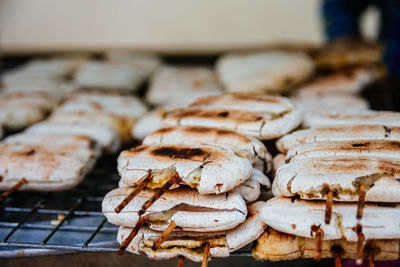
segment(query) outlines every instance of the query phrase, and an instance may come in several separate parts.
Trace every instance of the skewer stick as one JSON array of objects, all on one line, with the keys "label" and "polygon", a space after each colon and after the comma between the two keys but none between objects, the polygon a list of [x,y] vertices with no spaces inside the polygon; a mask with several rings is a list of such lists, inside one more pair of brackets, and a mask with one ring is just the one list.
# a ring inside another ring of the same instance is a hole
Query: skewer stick
[{"label": "skewer stick", "polygon": [[178,256],[178,267],[184,267],[184,257],[182,256]]},{"label": "skewer stick", "polygon": [[[149,207],[164,193],[174,184],[179,182],[180,178],[177,172],[158,190],[158,191],[153,194],[151,198],[146,201],[142,206],[142,208],[138,211],[138,215],[140,216],[144,214]],[[122,255],[126,249],[133,239],[137,234],[146,221],[146,217],[140,217],[137,223],[129,235],[122,243],[118,251],[118,255]]]},{"label": "skewer stick", "polygon": [[120,213],[122,209],[124,209],[137,195],[138,194],[152,181],[153,177],[150,169],[148,172],[140,181],[137,185],[127,197],[116,207],[114,211],[117,213]]},{"label": "skewer stick", "polygon": [[356,263],[358,265],[362,264],[363,258],[363,252],[364,236],[362,232],[362,227],[359,223],[358,225],[357,223],[356,230],[358,236],[357,245]]},{"label": "skewer stick", "polygon": [[333,245],[331,249],[332,256],[335,257],[335,267],[342,267],[341,258],[344,253],[344,252],[343,248],[338,245]]},{"label": "skewer stick", "polygon": [[138,221],[134,228],[133,228],[131,232],[128,236],[122,243],[117,253],[119,254],[117,255],[122,255],[133,239],[137,234],[146,221],[146,218],[144,217],[140,217]]},{"label": "skewer stick", "polygon": [[164,230],[158,239],[154,242],[153,247],[154,250],[158,249],[160,246],[172,232],[175,228],[176,227],[176,223],[173,221],[172,220],[168,227]]},{"label": "skewer stick", "polygon": [[361,219],[363,215],[363,211],[365,202],[365,198],[366,192],[363,185],[361,185],[359,189],[359,196],[357,210],[357,219]]},{"label": "skewer stick", "polygon": [[314,259],[318,261],[321,259],[322,247],[322,241],[324,234],[323,230],[319,227],[321,226],[312,225],[314,226],[311,226],[311,232],[314,233],[315,233],[316,244],[315,249],[315,254]]},{"label": "skewer stick", "polygon": [[175,174],[159,189],[151,196],[151,198],[146,201],[142,206],[141,210],[138,211],[139,216],[140,216],[145,213],[148,208],[157,200],[173,185],[180,182],[181,179],[180,178],[177,172],[175,172]]},{"label": "skewer stick", "polygon": [[206,267],[208,266],[208,262],[210,255],[210,244],[207,242],[205,245],[203,258],[202,262],[201,267]]},{"label": "skewer stick", "polygon": [[29,182],[24,178],[22,178],[14,185],[0,195],[0,202],[2,201],[16,191],[23,185]]},{"label": "skewer stick", "polygon": [[332,214],[333,196],[333,191],[329,191],[327,195],[326,203],[325,218],[325,222],[326,224],[330,224]]},{"label": "skewer stick", "polygon": [[342,267],[341,259],[340,255],[337,255],[335,258],[335,267]]},{"label": "skewer stick", "polygon": [[374,267],[374,258],[372,253],[371,252],[368,256],[368,266],[370,267]]}]

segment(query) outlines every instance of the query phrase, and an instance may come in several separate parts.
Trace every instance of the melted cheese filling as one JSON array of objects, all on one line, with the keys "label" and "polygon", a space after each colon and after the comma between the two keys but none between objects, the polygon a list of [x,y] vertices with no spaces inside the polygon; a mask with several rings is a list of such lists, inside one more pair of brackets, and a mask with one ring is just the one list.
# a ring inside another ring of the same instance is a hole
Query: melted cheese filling
[{"label": "melted cheese filling", "polygon": [[211,248],[214,247],[226,247],[227,245],[225,236],[220,237],[208,238],[198,238],[196,239],[188,237],[189,238],[174,238],[165,241],[161,244],[159,249],[155,250],[152,247],[154,243],[153,240],[142,240],[141,245],[139,251],[142,252],[150,252],[154,253],[165,252],[169,252],[185,250],[190,253],[195,254],[202,256],[204,252],[204,247],[206,243],[209,243]]}]

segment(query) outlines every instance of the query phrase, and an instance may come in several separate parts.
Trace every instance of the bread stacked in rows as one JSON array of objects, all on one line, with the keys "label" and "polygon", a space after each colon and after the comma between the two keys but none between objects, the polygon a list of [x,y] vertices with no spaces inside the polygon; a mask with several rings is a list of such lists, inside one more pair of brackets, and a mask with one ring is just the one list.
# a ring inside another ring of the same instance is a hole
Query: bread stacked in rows
[{"label": "bread stacked in rows", "polygon": [[2,75],[2,91],[0,95],[0,123],[6,131],[15,132],[44,119],[52,110],[63,97],[67,93],[75,89],[75,86],[68,81],[68,78],[81,63],[77,58],[54,58],[52,59],[41,59],[33,60],[11,71],[7,72]]},{"label": "bread stacked in rows", "polygon": [[400,147],[400,113],[368,110],[348,113],[329,113],[306,115],[303,124],[307,129],[299,130],[280,138],[276,144],[281,154],[275,161],[278,165],[272,188],[274,196],[260,212],[262,220],[272,228],[263,235],[252,254],[258,259],[282,260],[303,257],[324,257],[355,258],[360,261],[366,256],[371,262],[375,259],[395,259],[399,258],[400,218],[400,188],[399,179],[400,163],[399,159]]},{"label": "bread stacked in rows", "polygon": [[139,115],[145,112],[146,108],[138,98],[118,93],[77,91],[68,95],[63,102],[46,121],[33,125],[21,133],[10,136],[0,143],[1,155],[1,176],[0,189],[7,189],[23,178],[27,183],[20,188],[24,190],[55,191],[68,189],[72,188],[81,182],[86,174],[92,169],[98,157],[103,153],[114,153],[120,149],[120,145],[131,140],[129,133],[131,126]]},{"label": "bread stacked in rows", "polygon": [[270,183],[265,175],[271,168],[271,157],[263,144],[258,138],[266,140],[281,136],[297,127],[301,121],[293,105],[286,98],[267,96],[245,96],[229,94],[225,95],[204,97],[196,100],[185,109],[166,114],[165,122],[166,126],[146,136],[142,145],[122,152],[118,159],[118,170],[121,176],[120,187],[108,193],[103,200],[103,212],[110,222],[121,226],[118,235],[122,251],[126,248],[133,253],[144,254],[154,259],[166,259],[182,255],[195,261],[208,260],[208,249],[211,257],[227,257],[229,253],[242,247],[256,239],[264,231],[265,225],[259,218],[259,211],[266,203],[261,201],[250,204],[259,198],[261,187],[269,187]]}]

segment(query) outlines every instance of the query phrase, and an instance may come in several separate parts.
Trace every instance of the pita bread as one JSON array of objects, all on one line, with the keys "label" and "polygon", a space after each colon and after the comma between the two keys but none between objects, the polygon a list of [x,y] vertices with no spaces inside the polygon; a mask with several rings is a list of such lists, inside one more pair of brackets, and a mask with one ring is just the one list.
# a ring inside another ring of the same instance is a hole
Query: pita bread
[{"label": "pita bread", "polygon": [[332,240],[343,239],[353,242],[357,241],[357,234],[355,230],[356,224],[361,224],[362,228],[362,232],[366,240],[377,239],[399,239],[400,235],[400,230],[398,223],[400,220],[400,205],[383,206],[378,204],[366,204],[363,211],[363,216],[359,221],[356,217],[357,209],[357,203],[350,203],[334,202],[332,209],[332,217],[330,225],[325,223],[325,210],[326,206],[325,201],[311,201],[279,197],[268,200],[267,204],[260,210],[260,217],[263,222],[276,230],[293,235],[311,238],[313,234],[310,229],[313,225],[318,226],[324,231],[323,240]]},{"label": "pita bread", "polygon": [[361,96],[353,95],[345,93],[327,93],[323,92],[319,93],[311,93],[300,91],[294,95],[290,98],[299,110],[306,112],[304,117],[314,116],[312,115],[316,114],[330,112],[345,112],[352,111],[365,110],[369,108],[369,104],[367,100]]},{"label": "pita bread", "polygon": [[287,98],[267,96],[254,96],[232,95],[227,94],[225,95],[200,98],[191,104],[188,110],[171,113],[165,118],[164,123],[169,126],[197,126],[212,127],[235,131],[264,140],[272,139],[283,135],[289,132],[298,126],[301,120],[301,112],[297,111]]},{"label": "pita bread", "polygon": [[[267,189],[271,189],[271,184],[269,178],[263,173],[257,169],[253,169],[252,176],[251,174],[250,178],[230,191],[237,193],[242,196],[242,197],[246,202],[246,204],[252,203],[257,200],[258,200],[262,192],[262,186]],[[119,187],[128,187],[131,186],[127,184],[121,179],[118,184]]]},{"label": "pita bread", "polygon": [[5,73],[3,77],[3,82],[7,85],[16,81],[34,78],[34,79],[51,80],[64,78],[71,74],[77,66],[77,62],[76,61],[64,58],[54,58],[52,59],[38,59],[32,60],[18,68],[11,71]]},{"label": "pita bread", "polygon": [[119,137],[123,143],[128,143],[131,139],[130,134],[130,130],[133,123],[132,121],[124,119],[123,117],[115,116],[110,114],[94,112],[93,113],[77,112],[64,112],[56,110],[48,119],[49,123],[57,123],[69,125],[71,124],[84,126],[89,125],[97,125],[106,127],[118,133]]},{"label": "pita bread", "polygon": [[60,123],[42,122],[34,125],[26,129],[25,133],[30,134],[39,135],[39,134],[56,136],[60,135],[83,136],[87,137],[94,141],[100,145],[104,151],[111,153],[115,152],[119,149],[120,145],[120,141],[118,135],[115,131],[110,128],[103,125],[87,124],[72,124]]},{"label": "pita bread", "polygon": [[45,94],[51,97],[52,100],[60,100],[65,94],[69,92],[68,86],[66,86],[64,82],[57,80],[53,80],[43,79],[35,77],[29,78],[19,79],[5,84],[3,88],[3,92],[7,94],[14,94],[18,93],[23,94],[21,93],[27,94],[38,93]]},{"label": "pita bread", "polygon": [[285,136],[276,141],[276,146],[280,152],[286,153],[291,148],[300,144],[326,142],[343,141],[385,140],[400,141],[400,127],[391,127],[383,125],[356,125],[354,126],[333,126],[321,128],[320,127],[296,131]]},{"label": "pita bread", "polygon": [[6,144],[0,144],[0,174],[1,178],[0,185],[0,189],[4,190],[16,184],[20,179],[24,178],[29,182],[20,188],[20,190],[55,191],[66,190],[74,187],[82,181],[86,173],[93,167],[96,157],[92,150],[84,148],[69,147],[47,148],[43,146],[24,145]]},{"label": "pita bread", "polygon": [[[207,242],[211,244],[210,253],[210,257],[228,257],[230,252],[234,251],[250,243],[258,238],[262,233],[266,226],[259,218],[258,212],[265,204],[265,202],[258,202],[249,206],[249,216],[244,223],[233,229],[226,231],[201,233],[189,232],[173,232],[161,246],[161,248],[155,251],[151,248],[154,241],[160,236],[160,232],[154,231],[144,226],[135,237],[127,248],[128,251],[137,254],[145,254],[151,259],[155,259],[160,260],[173,258],[181,255],[193,261],[199,262],[202,261],[204,250],[203,245]],[[117,239],[120,244],[126,237],[132,229],[120,227]]]},{"label": "pita bread", "polygon": [[400,160],[392,158],[377,158],[373,156],[369,157],[328,157],[322,156],[322,157],[300,160],[296,160],[282,166],[278,169],[274,180],[272,189],[275,196],[291,196],[298,195],[303,199],[326,199],[328,191],[334,191],[333,198],[336,201],[358,201],[360,188],[362,185],[366,193],[365,201],[380,202],[400,202],[400,183],[398,180],[400,176]]},{"label": "pita bread", "polygon": [[156,69],[160,67],[161,63],[161,59],[157,55],[153,54],[145,53],[134,53],[129,51],[115,50],[113,51],[109,51],[105,53],[105,57],[108,62],[113,62],[129,64],[144,71],[148,75],[152,74]]},{"label": "pita bread", "polygon": [[159,170],[159,174],[154,174],[153,180],[148,186],[155,188],[161,187],[170,177],[168,169],[175,168],[183,183],[197,189],[200,194],[219,194],[230,190],[247,180],[251,175],[253,168],[249,156],[243,153],[240,155],[235,154],[232,150],[224,149],[218,147],[206,146],[166,145],[157,145],[151,146],[143,145],[122,152],[118,159],[118,170],[122,180],[127,184],[132,185],[136,184],[150,170]]},{"label": "pita bread", "polygon": [[[143,216],[147,217],[148,226],[152,229],[158,231],[162,231],[167,228],[171,221],[174,221],[180,231],[208,232],[232,229],[241,223],[246,219],[247,211],[246,205],[242,197],[236,193],[229,193],[218,195],[200,195],[196,190],[187,188],[180,188],[169,190],[149,208]],[[103,200],[102,211],[110,223],[126,227],[134,227],[139,219],[138,212],[146,201],[154,194],[154,190],[144,189],[119,213],[115,213],[114,210],[132,190],[132,186],[115,189],[107,194]]]},{"label": "pita bread", "polygon": [[262,142],[255,138],[238,133],[234,131],[208,127],[188,126],[190,127],[169,127],[160,129],[150,134],[143,139],[143,144],[147,145],[160,144],[173,144],[196,145],[208,145],[217,146],[230,149],[238,153],[244,151],[249,154],[255,167],[266,173],[270,171],[271,167],[271,156]]},{"label": "pita bread", "polygon": [[26,127],[33,124],[38,122],[44,120],[48,113],[44,110],[34,105],[31,105],[27,98],[26,103],[28,105],[23,106],[21,101],[16,106],[14,103],[10,102],[2,104],[0,103],[1,107],[0,108],[0,124],[6,129],[10,131],[16,131],[21,130]]},{"label": "pita bread", "polygon": [[[315,239],[311,238],[306,238],[283,233],[270,228],[268,228],[257,241],[255,246],[252,251],[253,257],[257,260],[279,261],[288,260],[292,260],[300,258],[313,258],[315,255]],[[399,258],[399,240],[391,239],[386,240],[370,240],[366,242],[363,253],[367,256],[372,252],[374,260],[395,260]],[[341,259],[355,259],[357,255],[357,242],[351,242],[340,239],[338,240],[324,240],[322,243],[322,249],[321,254],[322,258],[331,258],[336,256],[335,251],[342,252],[344,253],[340,255]]]},{"label": "pita bread", "polygon": [[117,90],[136,91],[142,82],[147,78],[148,72],[138,67],[136,67],[129,63],[123,62],[112,62],[90,61],[80,67],[75,74],[75,80],[81,87],[90,88],[94,88],[96,87],[109,90]]},{"label": "pita bread", "polygon": [[6,144],[19,145],[24,145],[43,146],[47,148],[55,148],[72,147],[85,149],[93,151],[97,157],[100,155],[101,148],[96,142],[89,138],[84,136],[61,135],[29,134],[24,132],[22,133],[16,134],[6,137],[2,142]]},{"label": "pita bread", "polygon": [[361,41],[345,40],[340,40],[328,44],[324,46],[316,53],[314,57],[314,61],[318,69],[326,69],[330,70],[341,69],[347,67],[354,66],[365,65],[369,66],[381,62],[382,56],[382,46],[377,43]]},{"label": "pita bread", "polygon": [[143,115],[148,110],[140,99],[132,95],[122,94],[114,92],[109,92],[83,91],[79,91],[71,94],[65,99],[60,107],[58,107],[57,111],[66,113],[70,112],[91,113],[97,112],[122,117],[126,119],[134,120]]},{"label": "pita bread", "polygon": [[157,108],[148,112],[138,119],[134,125],[132,126],[131,133],[132,137],[137,140],[142,140],[149,134],[163,127],[163,120],[167,113],[167,110],[163,108]]},{"label": "pita bread", "polygon": [[224,56],[218,60],[216,68],[218,77],[225,89],[229,92],[252,93],[280,93],[286,91],[295,85],[303,81],[313,74],[314,69],[314,65],[311,59],[303,53],[289,53],[274,51],[265,52],[242,54],[229,54]]},{"label": "pita bread", "polygon": [[155,73],[151,81],[151,84],[146,95],[146,100],[153,105],[161,105],[165,104],[181,106],[186,106],[194,100],[199,97],[210,95],[221,94],[221,89],[212,70],[205,67],[183,67],[163,66]]},{"label": "pita bread", "polygon": [[389,127],[392,126],[400,127],[400,113],[396,112],[386,111],[380,111],[364,110],[366,111],[340,112],[313,113],[308,114],[304,117],[303,124],[306,127],[321,127],[338,126],[371,125],[384,125]]},{"label": "pita bread", "polygon": [[393,159],[400,158],[400,141],[380,140],[368,140],[366,141],[356,140],[354,141],[338,141],[311,143],[301,144],[290,149],[287,154],[287,161],[293,162],[297,160],[317,158],[327,158],[342,157],[353,158],[362,157],[386,159]]},{"label": "pita bread", "polygon": [[367,67],[359,66],[336,72],[326,75],[317,76],[314,80],[297,89],[299,93],[318,94],[322,93],[339,94],[357,94],[361,92],[364,88],[372,83],[377,77],[377,70],[372,67]]}]

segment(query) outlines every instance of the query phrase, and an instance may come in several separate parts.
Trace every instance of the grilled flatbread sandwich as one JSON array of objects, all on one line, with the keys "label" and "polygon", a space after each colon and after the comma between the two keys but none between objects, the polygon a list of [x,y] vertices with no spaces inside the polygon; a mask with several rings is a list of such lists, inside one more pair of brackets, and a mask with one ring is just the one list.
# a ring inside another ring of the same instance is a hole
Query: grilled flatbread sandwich
[{"label": "grilled flatbread sandwich", "polygon": [[[164,231],[173,220],[176,225],[175,231],[183,231],[206,232],[227,230],[235,227],[241,223],[246,219],[247,211],[246,205],[243,199],[239,194],[230,192],[225,194],[215,195],[199,195],[196,190],[188,188],[180,188],[167,191],[141,216],[146,217],[147,224],[152,229],[158,231]],[[134,228],[139,218],[139,211],[144,203],[154,194],[154,190],[146,189],[142,190],[120,213],[115,213],[114,209],[118,206],[127,195],[132,191],[133,187],[125,187],[114,189],[105,196],[102,206],[102,211],[110,223],[126,227]]]},{"label": "grilled flatbread sandwich", "polygon": [[167,104],[169,105],[186,106],[197,98],[210,95],[221,94],[221,89],[212,70],[205,67],[182,67],[164,66],[157,70],[153,77],[149,88],[146,95],[146,100],[153,105],[163,105]]},{"label": "grilled flatbread sandwich", "polygon": [[[255,246],[252,251],[253,257],[257,260],[279,261],[290,260],[301,258],[313,258],[315,254],[315,239],[296,236],[277,231],[269,227],[257,241]],[[399,249],[400,247],[398,239],[379,240],[370,240],[366,242],[363,251],[363,255],[366,257],[371,256],[375,260],[395,260],[399,258]],[[357,256],[357,242],[350,242],[343,239],[337,240],[326,240],[322,241],[321,258],[330,258],[339,257],[342,259],[355,259]]]},{"label": "grilled flatbread sandwich", "polygon": [[260,210],[260,217],[262,221],[272,228],[285,233],[308,238],[315,237],[315,232],[311,231],[314,227],[323,230],[323,240],[333,240],[342,239],[353,242],[358,241],[358,231],[360,230],[364,236],[365,240],[384,239],[400,239],[400,229],[399,225],[400,219],[400,208],[399,204],[387,205],[382,205],[378,203],[369,203],[365,204],[363,217],[359,219],[356,218],[357,203],[352,203],[334,202],[332,208],[332,221],[328,224],[325,223],[325,201],[309,201],[305,200],[280,197],[276,197],[268,200],[266,205]]},{"label": "grilled flatbread sandwich", "polygon": [[274,51],[268,52],[251,53],[233,54],[229,54],[222,57],[218,60],[216,68],[218,77],[225,89],[229,92],[258,94],[269,93],[279,93],[284,92],[303,81],[313,74],[314,69],[314,65],[311,59],[303,53],[290,53]]},{"label": "grilled flatbread sandwich", "polygon": [[42,135],[51,135],[56,136],[60,135],[83,136],[87,137],[94,141],[101,146],[102,150],[110,153],[114,153],[119,149],[120,145],[120,139],[117,132],[112,129],[108,127],[103,125],[87,124],[76,124],[70,123],[68,124],[64,123],[42,122],[34,125],[25,130],[25,134]]},{"label": "grilled flatbread sandwich", "polygon": [[257,168],[266,173],[270,171],[271,167],[271,156],[263,143],[254,137],[248,136],[232,131],[209,127],[193,126],[189,126],[185,127],[168,127],[157,130],[146,136],[142,143],[145,145],[172,144],[195,145],[208,145],[217,146],[230,149],[237,153],[244,152],[248,154],[255,168]]},{"label": "grilled flatbread sandwich", "polygon": [[263,140],[272,139],[283,135],[293,130],[300,124],[301,118],[301,114],[287,98],[270,96],[249,96],[230,94],[224,94],[224,95],[199,98],[190,105],[188,109],[172,113],[167,115],[164,121],[165,124],[171,126],[199,126],[212,127],[240,132],[240,133],[256,137]]},{"label": "grilled flatbread sandwich", "polygon": [[153,146],[143,145],[122,152],[118,159],[118,171],[124,183],[130,185],[136,185],[151,169],[153,177],[148,187],[153,188],[158,188],[162,187],[164,183],[170,179],[174,173],[171,168],[175,169],[184,184],[197,189],[200,194],[217,194],[229,191],[245,181],[252,175],[253,168],[250,156],[245,153],[238,154],[231,150],[213,146],[162,145],[155,145]]},{"label": "grilled flatbread sandwich", "polygon": [[315,113],[310,113],[304,116],[303,125],[306,127],[318,127],[341,126],[369,125],[383,125],[389,127],[393,126],[400,127],[400,112],[385,111],[359,110],[361,111],[337,112]]},{"label": "grilled flatbread sandwich", "polygon": [[96,159],[96,155],[94,151],[89,149],[70,146],[50,147],[32,145],[0,144],[0,174],[1,178],[0,185],[0,189],[7,189],[14,185],[23,178],[28,182],[20,188],[22,190],[55,191],[66,190],[74,187],[82,181],[86,173],[92,169]]},{"label": "grilled flatbread sandwich", "polygon": [[[263,232],[266,226],[260,219],[258,213],[261,208],[265,205],[265,202],[256,202],[248,207],[249,211],[249,216],[242,224],[231,230],[215,232],[206,232],[202,233],[196,232],[173,232],[161,245],[161,247],[155,250],[153,248],[154,241],[160,236],[160,232],[157,232],[146,227],[142,228],[129,245],[127,250],[136,254],[146,254],[149,258],[158,260],[174,258],[180,255],[197,262],[202,261],[204,252],[204,247],[206,243],[210,243],[210,257],[228,257],[230,252],[234,251],[250,243],[258,238]],[[118,236],[118,241],[121,243],[130,232],[130,228],[119,227]],[[207,221],[203,221],[205,224]]]},{"label": "grilled flatbread sandwich", "polygon": [[349,125],[343,126],[332,126],[326,127],[319,127],[296,131],[292,133],[288,134],[277,140],[276,145],[279,151],[285,153],[290,149],[301,144],[325,142],[346,141],[384,140],[400,141],[400,127],[381,125],[357,125],[353,126]]}]

